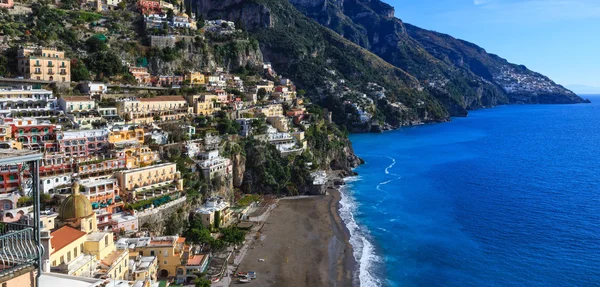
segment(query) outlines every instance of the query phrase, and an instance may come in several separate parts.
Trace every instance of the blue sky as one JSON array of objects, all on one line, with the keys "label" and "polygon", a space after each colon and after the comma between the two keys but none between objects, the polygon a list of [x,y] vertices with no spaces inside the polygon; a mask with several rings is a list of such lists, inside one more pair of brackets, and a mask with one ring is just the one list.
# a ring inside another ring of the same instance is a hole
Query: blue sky
[{"label": "blue sky", "polygon": [[561,85],[571,85],[576,84],[600,87],[600,0],[382,0],[395,7],[395,16],[406,22],[428,29],[448,34],[474,43],[516,64],[525,64],[528,68],[546,75]]}]

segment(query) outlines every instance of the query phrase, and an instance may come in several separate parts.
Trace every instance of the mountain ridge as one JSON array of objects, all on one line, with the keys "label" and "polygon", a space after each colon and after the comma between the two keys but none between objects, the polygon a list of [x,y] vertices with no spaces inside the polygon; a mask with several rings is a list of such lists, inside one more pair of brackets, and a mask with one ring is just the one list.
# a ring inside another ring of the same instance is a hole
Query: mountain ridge
[{"label": "mountain ridge", "polygon": [[[195,4],[205,17],[214,19],[221,18],[242,23],[252,36],[258,39],[263,56],[284,76],[290,78],[309,91],[311,97],[334,113],[334,121],[356,131],[370,131],[373,124],[396,127],[421,123],[447,121],[452,116],[467,116],[468,110],[510,103],[580,103],[586,101],[541,74],[529,70],[524,66],[512,64],[496,55],[489,54],[482,48],[472,43],[454,38],[448,35],[422,29],[406,23],[394,17],[394,7],[377,0],[247,0],[196,0]],[[361,93],[370,99],[360,99]]]}]

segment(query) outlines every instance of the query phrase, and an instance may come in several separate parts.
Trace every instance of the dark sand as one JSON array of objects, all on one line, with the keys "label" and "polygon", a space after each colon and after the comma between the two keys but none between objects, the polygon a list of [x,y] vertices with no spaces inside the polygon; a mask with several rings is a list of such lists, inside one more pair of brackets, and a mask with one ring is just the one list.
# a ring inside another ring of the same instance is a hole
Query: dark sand
[{"label": "dark sand", "polygon": [[[240,284],[234,281],[233,285],[264,286],[354,286],[356,276],[356,264],[351,246],[348,241],[349,234],[339,216],[338,209],[340,194],[338,190],[328,189],[328,195],[304,198],[286,199],[280,200],[277,207],[272,211],[262,229],[257,235],[257,239],[250,243],[250,247],[237,271],[257,271],[257,278],[250,283]],[[259,262],[262,257],[265,261]]]}]

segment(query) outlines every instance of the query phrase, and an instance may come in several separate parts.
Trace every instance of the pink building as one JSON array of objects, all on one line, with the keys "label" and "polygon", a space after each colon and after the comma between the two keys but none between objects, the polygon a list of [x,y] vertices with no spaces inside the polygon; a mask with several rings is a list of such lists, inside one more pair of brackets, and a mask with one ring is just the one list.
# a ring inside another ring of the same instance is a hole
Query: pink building
[{"label": "pink building", "polygon": [[151,84],[152,82],[152,78],[149,73],[147,68],[145,67],[129,67],[129,71],[134,77],[136,79],[138,83],[143,84]]},{"label": "pink building", "polygon": [[3,8],[10,9],[14,7],[14,4],[13,0],[0,0],[0,8]]}]

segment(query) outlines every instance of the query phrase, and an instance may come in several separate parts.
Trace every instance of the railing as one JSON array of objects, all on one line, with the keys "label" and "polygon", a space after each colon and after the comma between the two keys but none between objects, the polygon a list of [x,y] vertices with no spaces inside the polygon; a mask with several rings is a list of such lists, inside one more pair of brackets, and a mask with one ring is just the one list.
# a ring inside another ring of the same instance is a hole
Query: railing
[{"label": "railing", "polygon": [[32,267],[38,263],[38,259],[40,255],[40,251],[36,243],[34,230],[32,226],[10,223],[0,223],[0,277],[10,274],[28,267]]}]

